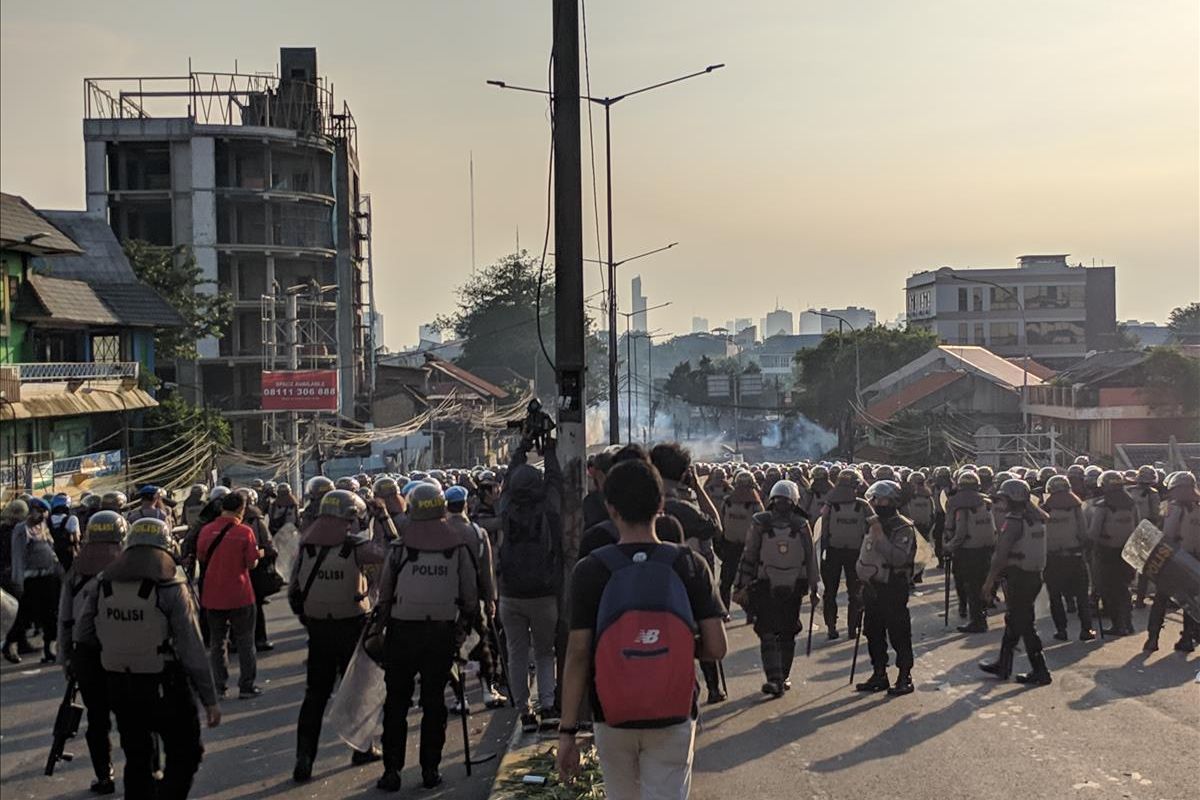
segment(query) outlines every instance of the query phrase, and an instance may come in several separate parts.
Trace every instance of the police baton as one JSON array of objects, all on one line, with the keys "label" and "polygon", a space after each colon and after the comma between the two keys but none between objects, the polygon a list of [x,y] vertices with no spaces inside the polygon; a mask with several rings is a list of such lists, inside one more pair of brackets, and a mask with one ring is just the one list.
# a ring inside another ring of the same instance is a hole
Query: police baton
[{"label": "police baton", "polygon": [[858,622],[849,680],[849,684],[853,685],[862,634],[864,612],[860,612],[858,616]]},{"label": "police baton", "polygon": [[806,649],[806,657],[810,657],[812,648],[813,627],[815,616],[816,600],[814,596],[810,595],[812,601],[810,605],[810,613]]},{"label": "police baton", "polygon": [[944,627],[948,627],[949,618],[950,596],[950,585],[953,566],[953,558],[948,552],[944,559],[945,568],[944,571]]},{"label": "police baton", "polygon": [[459,706],[463,736],[464,762],[467,776],[471,776],[473,765],[483,764],[496,758],[498,754],[494,753],[472,760],[470,752],[470,743],[468,718],[469,712],[466,702],[465,689],[465,679],[464,668],[462,664],[457,664],[456,673],[452,677]]}]

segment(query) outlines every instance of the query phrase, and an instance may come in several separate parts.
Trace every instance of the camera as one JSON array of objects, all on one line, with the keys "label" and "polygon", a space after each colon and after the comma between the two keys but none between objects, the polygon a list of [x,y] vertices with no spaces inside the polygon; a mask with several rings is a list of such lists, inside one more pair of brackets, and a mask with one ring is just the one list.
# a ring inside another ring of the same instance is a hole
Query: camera
[{"label": "camera", "polygon": [[547,413],[542,410],[542,405],[538,399],[534,398],[529,402],[525,419],[508,422],[506,428],[521,431],[522,439],[521,446],[526,450],[535,449],[539,454],[543,454],[547,440],[556,427],[555,423]]}]

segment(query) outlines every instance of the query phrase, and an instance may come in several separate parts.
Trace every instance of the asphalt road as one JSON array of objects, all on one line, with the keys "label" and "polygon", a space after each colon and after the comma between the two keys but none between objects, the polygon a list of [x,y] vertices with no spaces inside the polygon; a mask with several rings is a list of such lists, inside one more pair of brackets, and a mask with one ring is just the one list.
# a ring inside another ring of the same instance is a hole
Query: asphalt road
[{"label": "asphalt road", "polygon": [[[384,796],[373,787],[382,771],[380,763],[359,767],[350,766],[350,753],[326,724],[312,782],[299,786],[291,781],[295,742],[295,725],[304,690],[305,639],[303,630],[282,600],[267,605],[268,629],[277,649],[259,657],[258,675],[265,694],[253,700],[222,700],[223,722],[216,728],[202,730],[206,752],[191,797],[219,800],[266,800],[270,798],[347,798]],[[42,775],[50,740],[51,725],[65,685],[60,668],[38,667],[34,656],[17,665],[5,664],[0,673],[0,795],[3,799],[95,797],[86,791],[93,777],[82,732],[66,748],[77,756],[73,763],[59,764],[53,778]],[[432,792],[421,789],[416,750],[419,710],[410,711],[410,736],[401,796],[418,794],[423,798],[455,797],[473,800],[487,798],[499,758],[473,768],[473,777],[465,777],[460,719],[452,715],[442,767],[445,784]],[[502,752],[510,737],[516,714],[507,709],[495,712],[482,710],[477,680],[474,695],[476,713],[470,717],[472,757]],[[116,750],[118,797],[121,791],[121,754]]]},{"label": "asphalt road", "polygon": [[[1053,642],[1043,600],[1038,627],[1047,639],[1053,686],[1031,689],[985,677],[974,664],[997,651],[1002,623],[994,616],[988,634],[966,636],[942,627],[940,571],[932,573],[913,600],[917,692],[903,698],[857,694],[847,684],[853,641],[830,642],[817,630],[811,658],[803,657],[803,636],[793,674],[794,690],[778,701],[762,697],[757,641],[738,613],[730,627],[731,653],[725,664],[732,700],[704,709],[697,747],[693,797],[703,800],[742,798],[958,798],[1020,800],[1043,798],[1182,800],[1200,796],[1195,766],[1200,755],[1200,655],[1185,656],[1170,649],[1178,633],[1178,613],[1170,616],[1160,652],[1147,656],[1141,652],[1142,635],[1103,643]],[[252,701],[225,700],[222,726],[204,733],[207,752],[192,796],[223,799],[381,796],[372,788],[380,765],[350,768],[348,752],[327,729],[312,783],[300,788],[291,783],[295,720],[303,690],[304,634],[280,602],[269,606],[269,626],[278,648],[259,662],[266,694]],[[91,774],[81,738],[69,747],[80,757],[48,779],[41,775],[54,711],[63,687],[60,671],[27,663],[0,670],[0,794],[4,799],[86,797]],[[473,779],[464,776],[459,728],[451,727],[443,767],[448,782],[434,793],[420,790],[413,734],[402,796],[486,798],[497,760],[476,768]],[[512,712],[478,712],[470,718],[474,754],[500,752],[512,730]],[[869,673],[864,641],[859,662],[860,680]],[[1146,611],[1134,612],[1137,627],[1144,630]],[[1017,670],[1026,669],[1025,657],[1017,655]]]},{"label": "asphalt road", "polygon": [[[827,643],[823,629],[815,633],[811,658],[805,658],[802,637],[792,678],[795,688],[782,699],[771,700],[758,693],[762,678],[756,638],[738,615],[729,631],[732,655],[725,661],[731,701],[705,708],[696,752],[693,797],[702,800],[726,800],[737,797],[808,798],[957,798],[1017,800],[1040,798],[1180,800],[1200,798],[1200,685],[1195,684],[1200,654],[1185,655],[1171,650],[1179,631],[1179,613],[1172,614],[1162,635],[1163,650],[1149,656],[1141,652],[1144,634],[1100,643],[1055,642],[1043,592],[1037,614],[1054,680],[1052,686],[1028,689],[1013,682],[1001,683],[979,671],[975,663],[998,652],[1003,620],[993,615],[989,633],[968,636],[942,626],[942,572],[936,569],[910,601],[914,625],[916,692],[900,698],[856,693],[847,684],[854,641],[844,638]],[[857,682],[871,673],[864,640],[860,650]],[[1135,626],[1144,632],[1147,611],[1135,612]],[[1016,672],[1028,669],[1027,658],[1016,655]],[[1072,621],[1071,635],[1078,636],[1078,622]]]}]

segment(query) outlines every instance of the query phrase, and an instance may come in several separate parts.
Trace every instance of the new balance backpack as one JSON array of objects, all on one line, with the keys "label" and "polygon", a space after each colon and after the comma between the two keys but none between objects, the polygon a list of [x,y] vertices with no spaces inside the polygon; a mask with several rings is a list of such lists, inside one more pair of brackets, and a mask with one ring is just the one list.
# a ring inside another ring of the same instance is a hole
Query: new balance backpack
[{"label": "new balance backpack", "polygon": [[684,583],[673,566],[685,548],[670,544],[658,544],[653,550],[628,556],[616,545],[604,546],[593,553],[612,573],[601,596],[595,631],[594,669],[596,691],[607,724],[614,727],[655,729],[690,720],[697,690],[694,666],[696,625]]}]

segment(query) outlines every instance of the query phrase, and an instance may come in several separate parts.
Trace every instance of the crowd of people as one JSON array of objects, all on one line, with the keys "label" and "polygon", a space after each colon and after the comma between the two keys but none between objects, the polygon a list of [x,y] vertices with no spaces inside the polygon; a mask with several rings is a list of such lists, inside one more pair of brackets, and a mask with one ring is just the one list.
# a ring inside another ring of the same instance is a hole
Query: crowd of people
[{"label": "crowd of people", "polygon": [[[325,710],[357,650],[381,664],[386,686],[380,746],[351,751],[353,765],[382,762],[379,790],[399,791],[413,693],[421,709],[419,759],[423,786],[437,786],[449,712],[467,713],[462,663],[476,661],[487,708],[515,705],[525,731],[557,730],[559,769],[568,778],[578,770],[578,732],[592,730],[609,798],[688,795],[700,698],[696,662],[709,704],[727,700],[721,663],[735,604],[759,639],[765,697],[786,695],[808,600],[810,620],[819,608],[826,639],[865,637],[872,674],[854,689],[903,697],[915,688],[909,597],[928,572],[944,569],[964,635],[987,633],[990,609],[1004,608],[1004,629],[997,658],[979,665],[984,673],[1038,687],[1052,681],[1035,621],[1035,601],[1045,586],[1055,639],[1067,641],[1074,614],[1081,642],[1134,634],[1132,608],[1152,603],[1144,650],[1156,650],[1171,600],[1125,563],[1121,549],[1142,519],[1155,524],[1174,548],[1200,558],[1200,497],[1193,472],[1109,471],[1081,460],[1068,468],[906,467],[843,463],[697,464],[680,444],[613,447],[591,456],[580,529],[566,530],[562,478],[553,440],[522,440],[509,466],[308,480],[301,496],[288,484],[256,480],[241,488],[195,486],[179,500],[154,486],[140,487],[132,502],[120,493],[14,498],[0,512],[3,587],[19,600],[17,616],[4,640],[3,657],[13,664],[40,648],[42,664],[61,664],[79,687],[87,713],[86,738],[98,795],[116,791],[109,726],[115,715],[125,756],[124,784],[127,797],[186,797],[202,757],[199,703],[208,726],[219,725],[236,652],[238,699],[258,697],[257,658],[273,649],[262,607],[281,591],[307,632],[306,687],[297,725],[293,780],[311,780]],[[1200,622],[1186,613],[1175,649],[1191,653],[1200,637]],[[295,536],[295,555],[282,570],[277,542]],[[1022,644],[1031,669],[1012,676],[1017,645]],[[528,463],[535,445],[542,447],[543,468]],[[458,694],[448,709],[447,686]]]}]

